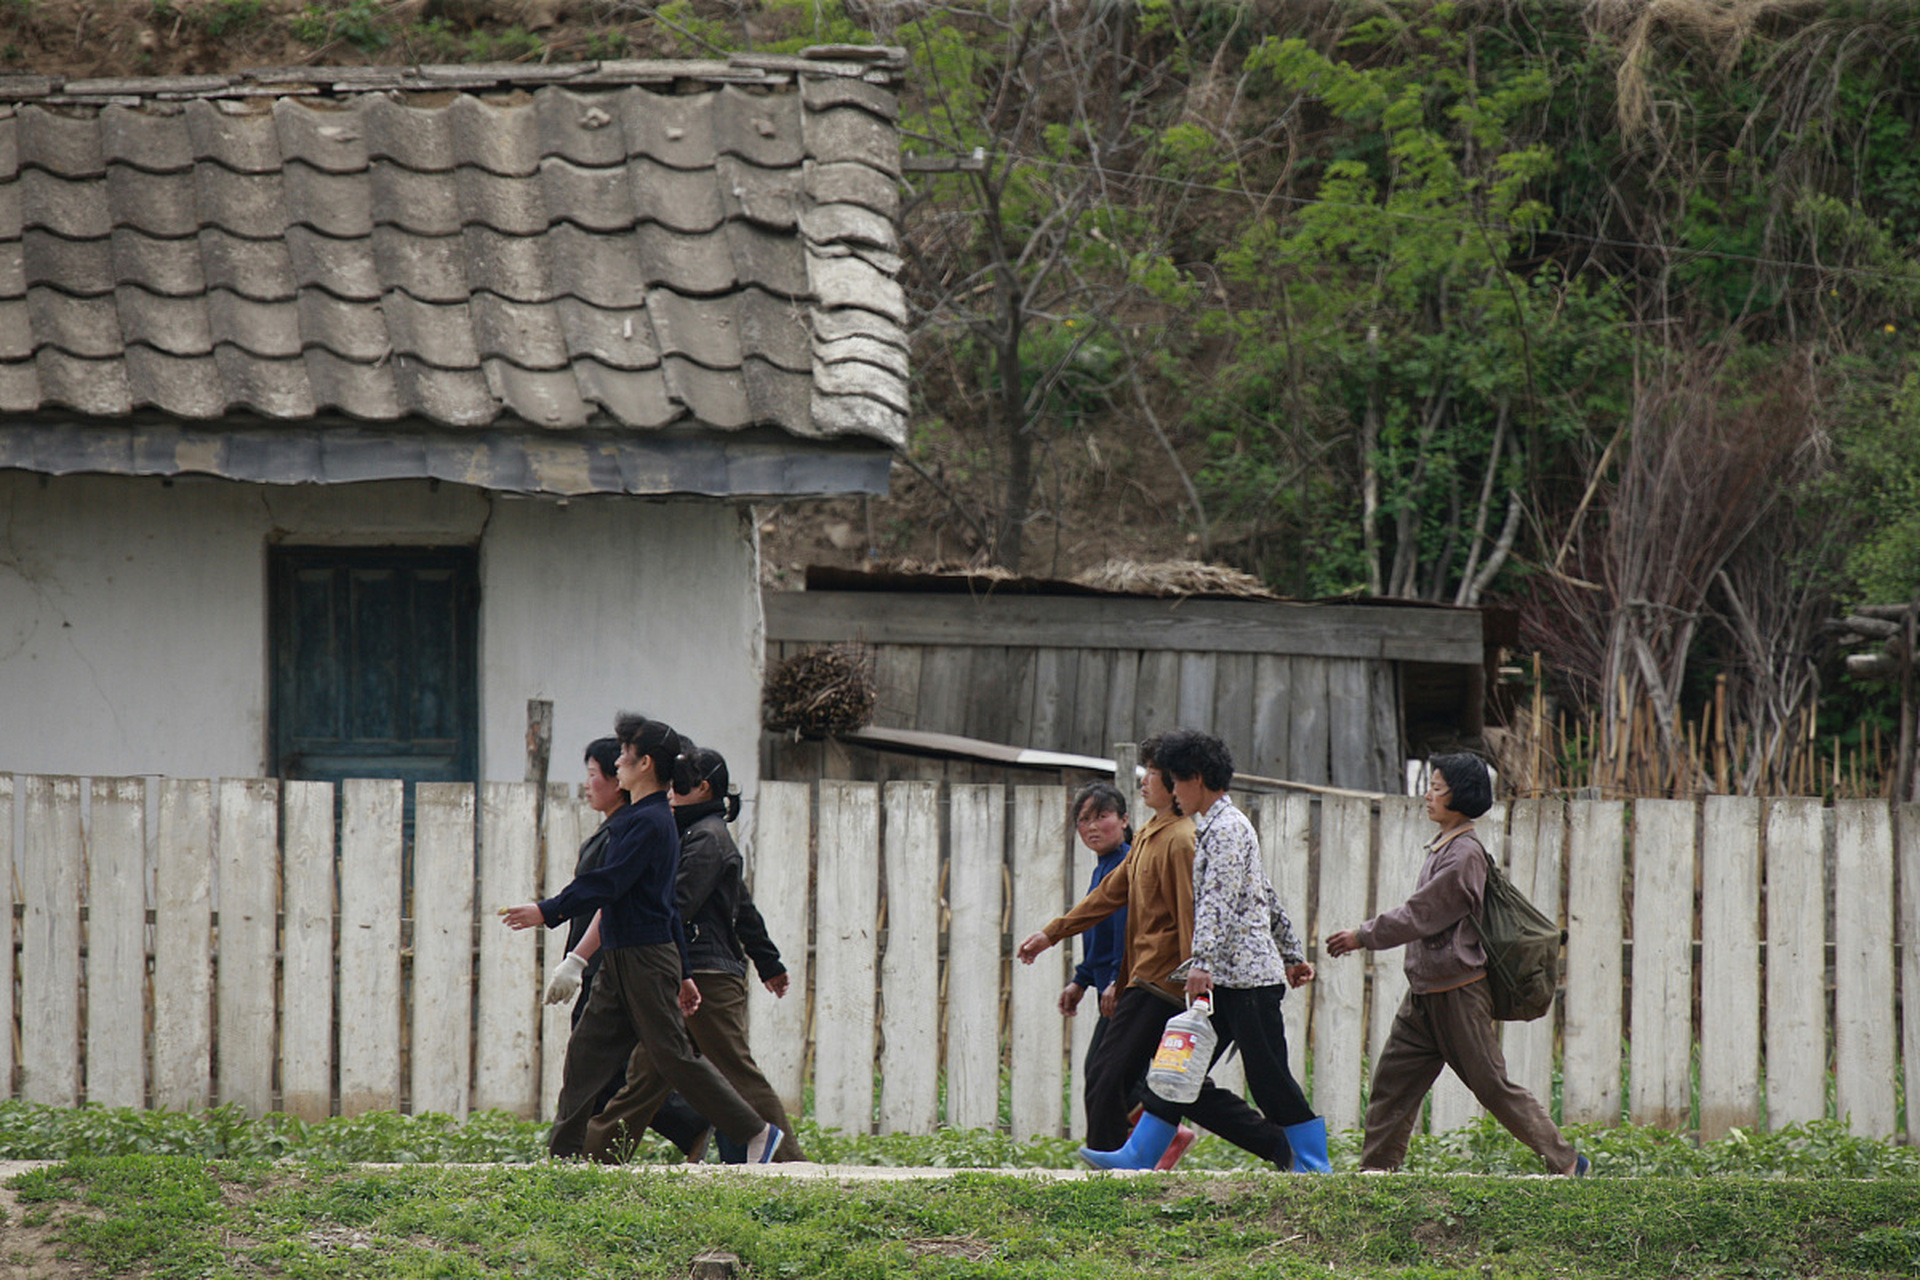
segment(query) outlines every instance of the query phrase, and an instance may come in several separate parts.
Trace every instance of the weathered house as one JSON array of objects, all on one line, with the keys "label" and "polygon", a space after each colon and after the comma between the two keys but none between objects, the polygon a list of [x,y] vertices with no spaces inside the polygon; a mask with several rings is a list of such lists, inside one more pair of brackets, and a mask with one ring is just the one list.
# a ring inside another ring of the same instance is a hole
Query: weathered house
[{"label": "weathered house", "polygon": [[896,275],[896,51],[837,49],[709,62],[607,62],[565,66],[312,69],[171,80],[67,81],[0,75],[0,772],[512,780],[523,776],[527,699],[554,701],[555,777],[575,777],[580,747],[621,707],[641,708],[726,751],[749,787],[755,770],[762,622],[751,504],[809,495],[882,492],[906,412],[905,308]]}]

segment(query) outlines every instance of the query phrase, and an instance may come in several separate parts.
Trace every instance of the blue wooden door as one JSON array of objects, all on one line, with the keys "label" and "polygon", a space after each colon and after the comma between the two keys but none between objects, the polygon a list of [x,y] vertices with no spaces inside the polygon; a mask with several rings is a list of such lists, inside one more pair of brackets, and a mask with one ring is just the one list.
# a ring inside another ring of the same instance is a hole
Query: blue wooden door
[{"label": "blue wooden door", "polygon": [[275,775],[289,779],[398,778],[408,781],[473,781],[477,757],[477,561],[470,548],[276,548],[270,558],[273,675],[272,730]]}]

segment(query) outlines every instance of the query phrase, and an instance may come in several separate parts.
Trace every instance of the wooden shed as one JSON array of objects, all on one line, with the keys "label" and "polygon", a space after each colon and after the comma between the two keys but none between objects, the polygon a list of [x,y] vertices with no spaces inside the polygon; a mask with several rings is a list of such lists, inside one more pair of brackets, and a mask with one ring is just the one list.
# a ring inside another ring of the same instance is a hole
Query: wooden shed
[{"label": "wooden shed", "polygon": [[[877,690],[873,726],[958,735],[1011,746],[1100,757],[1112,746],[1178,725],[1209,729],[1229,743],[1241,773],[1398,794],[1404,787],[1404,760],[1445,743],[1476,741],[1482,729],[1489,641],[1483,611],[1396,601],[1305,602],[1192,596],[1169,598],[1111,593],[1069,582],[932,574],[864,574],[815,568],[804,591],[765,594],[768,665],[820,644],[856,642],[872,646]],[[768,732],[763,739],[763,777],[780,779],[942,777],[960,781],[1021,779],[1018,766],[928,761],[884,744],[854,740],[821,741]]]}]

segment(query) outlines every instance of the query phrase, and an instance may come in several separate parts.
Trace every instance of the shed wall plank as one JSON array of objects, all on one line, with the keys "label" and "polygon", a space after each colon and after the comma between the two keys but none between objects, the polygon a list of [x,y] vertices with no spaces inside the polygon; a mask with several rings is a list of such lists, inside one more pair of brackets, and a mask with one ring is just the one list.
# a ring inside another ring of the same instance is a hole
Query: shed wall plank
[{"label": "shed wall plank", "polygon": [[911,727],[926,731],[962,734],[966,732],[966,711],[973,684],[973,650],[965,646],[926,646],[921,653],[917,719]]},{"label": "shed wall plank", "polygon": [[1754,797],[1710,796],[1705,800],[1701,859],[1701,992],[1699,1126],[1701,1140],[1717,1139],[1735,1127],[1752,1127],[1758,1123],[1760,1098],[1760,962],[1758,925],[1760,900],[1760,800]]},{"label": "shed wall plank", "polygon": [[[1065,1085],[1066,1029],[1056,1003],[1069,975],[1070,948],[1056,946],[1041,954],[1032,965],[1012,964],[1010,970],[1011,1123],[1013,1140],[1023,1142],[1037,1136],[1065,1136],[1062,1107]],[[1016,922],[1049,920],[1067,908],[1067,833],[1060,787],[1022,786],[1013,789],[1012,884],[1011,919]],[[1097,1017],[1097,1007],[1086,1012]]]},{"label": "shed wall plank", "polygon": [[86,1101],[113,1107],[145,1106],[146,876],[145,782],[141,778],[94,779],[91,785],[91,816],[87,852],[87,960]]},{"label": "shed wall plank", "polygon": [[1050,647],[1035,651],[1033,662],[1032,714],[1028,737],[1015,745],[1027,745],[1044,750],[1073,752],[1078,750],[1073,744],[1076,733],[1076,706],[1080,654],[1078,650]]},{"label": "shed wall plank", "polygon": [[1634,1122],[1675,1129],[1688,1126],[1691,1111],[1692,967],[1692,931],[1696,809],[1690,800],[1636,800],[1633,855],[1632,978],[1629,1108]]},{"label": "shed wall plank", "polygon": [[1111,651],[1088,650],[1077,654],[1071,718],[1065,750],[1072,753],[1101,757],[1106,756],[1112,739],[1108,738],[1109,683],[1115,656]]},{"label": "shed wall plank", "polygon": [[413,959],[410,1013],[410,1097],[413,1111],[465,1117],[470,1103],[472,1040],[475,798],[472,784],[421,782],[415,787],[415,842],[413,888]]},{"label": "shed wall plank", "polygon": [[[506,1111],[527,1120],[537,1113],[537,1037],[543,988],[536,930],[509,930],[490,909],[480,913],[478,979],[472,1102],[477,1109]],[[476,895],[479,903],[501,906],[527,901],[540,877],[537,807],[539,783],[483,783]]]},{"label": "shed wall plank", "polygon": [[1149,650],[1140,655],[1136,688],[1134,694],[1134,732],[1131,740],[1138,742],[1149,736],[1174,727],[1179,723],[1181,654],[1169,651]]},{"label": "shed wall plank", "polygon": [[884,786],[887,937],[880,970],[881,1000],[885,1021],[881,1063],[880,1130],[884,1133],[932,1133],[938,1124],[939,1004],[928,978],[939,969],[940,866],[941,862],[939,783],[928,781],[889,782]]},{"label": "shed wall plank", "polygon": [[1287,778],[1292,767],[1290,726],[1292,719],[1291,663],[1284,655],[1259,654],[1254,657],[1253,688],[1253,745],[1249,771],[1259,776]]},{"label": "shed wall plank", "polygon": [[311,1123],[331,1115],[333,1062],[335,859],[334,784],[316,781],[288,781],[283,784],[282,844],[284,941],[280,990],[282,1107],[288,1113]]},{"label": "shed wall plank", "polygon": [[1006,649],[1007,686],[1005,694],[1007,727],[1002,742],[1018,747],[1043,746],[1034,739],[1034,721],[1038,674],[1038,650],[1032,647],[1013,646]]},{"label": "shed wall plank", "polygon": [[818,1122],[857,1135],[872,1131],[876,1054],[875,1027],[877,964],[878,867],[874,856],[879,844],[878,786],[870,783],[823,781],[819,785],[819,872],[820,892],[816,949],[816,1057],[813,1098]]},{"label": "shed wall plank", "polygon": [[273,1078],[277,988],[275,970],[279,892],[278,782],[270,779],[223,779],[219,785],[216,999],[219,1102],[239,1104],[249,1115],[259,1116],[274,1108]]},{"label": "shed wall plank", "polygon": [[1376,789],[1379,784],[1371,735],[1374,721],[1369,701],[1370,689],[1366,663],[1348,659],[1326,659],[1329,778],[1333,785],[1364,790]]},{"label": "shed wall plank", "polygon": [[951,787],[949,813],[948,942],[946,1057],[946,1125],[963,1128],[995,1128],[998,1122],[1000,1045],[999,1006],[1005,828],[1004,791],[999,785],[961,785]]},{"label": "shed wall plank", "polygon": [[21,929],[20,975],[22,1096],[31,1103],[71,1108],[80,1101],[80,910],[83,853],[80,780],[72,777],[28,776],[22,783],[23,832],[22,889],[24,912]]},{"label": "shed wall plank", "polygon": [[1330,781],[1330,754],[1327,662],[1320,658],[1290,657],[1290,692],[1289,763],[1283,777],[1293,781],[1324,785]]},{"label": "shed wall plank", "polygon": [[918,726],[919,698],[923,649],[914,645],[884,644],[875,647],[875,701],[873,722],[876,726],[894,728],[913,728]]},{"label": "shed wall plank", "polygon": [[1625,806],[1621,801],[1574,801],[1569,807],[1567,990],[1563,999],[1563,1116],[1567,1123],[1618,1124],[1622,1114],[1620,1070],[1623,1023],[1622,967]]},{"label": "shed wall plank", "polygon": [[1179,655],[1179,676],[1175,723],[1209,732],[1216,732],[1215,719],[1218,673],[1217,655],[1209,652],[1184,652]]},{"label": "shed wall plank", "polygon": [[1810,974],[1825,975],[1825,874],[1823,806],[1818,799],[1774,799],[1767,805],[1765,862],[1767,891],[1766,1056],[1767,1121],[1771,1130],[1826,1117],[1827,1026],[1824,981],[1810,981]]},{"label": "shed wall plank", "polygon": [[961,733],[989,742],[1008,742],[1013,718],[1010,704],[1015,688],[1012,667],[1012,652],[1006,645],[987,645],[971,649],[971,675],[964,697]]},{"label": "shed wall plank", "polygon": [[783,999],[750,997],[749,1036],[755,1058],[791,1116],[801,1115],[809,1030],[808,1015],[812,990],[810,922],[813,830],[811,787],[804,782],[762,782],[746,858],[755,902],[791,976],[789,994]]},{"label": "shed wall plank", "polygon": [[1895,998],[1893,845],[1890,808],[1884,801],[1841,801],[1836,803],[1835,897],[1838,919],[1844,922],[1835,935],[1835,1076],[1837,1112],[1855,1135],[1883,1139],[1894,1136],[1897,1126],[1894,1089],[1897,1021]]},{"label": "shed wall plank", "polygon": [[154,1016],[152,1090],[155,1106],[169,1110],[198,1112],[210,1105],[212,1057],[212,948],[211,903],[213,855],[213,795],[210,781],[165,778],[161,784],[156,851],[156,912],[153,998]]},{"label": "shed wall plank", "polygon": [[339,981],[342,992],[354,994],[340,1003],[340,1112],[344,1117],[397,1108],[400,1096],[401,991],[402,817],[403,784],[397,779],[352,779],[341,782],[340,917]]},{"label": "shed wall plank", "polygon": [[[1137,650],[1115,650],[1108,668],[1108,687],[1106,701],[1106,726],[1102,736],[1103,743],[1123,742],[1137,742],[1141,739],[1136,727],[1137,713],[1136,699],[1141,655]],[[1094,751],[1094,756],[1104,756],[1105,750]]]}]

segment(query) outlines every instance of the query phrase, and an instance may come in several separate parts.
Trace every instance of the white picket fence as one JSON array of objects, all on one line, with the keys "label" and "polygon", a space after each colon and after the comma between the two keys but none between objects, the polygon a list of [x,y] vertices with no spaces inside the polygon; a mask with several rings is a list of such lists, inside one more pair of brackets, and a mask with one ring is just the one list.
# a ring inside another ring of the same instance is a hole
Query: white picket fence
[{"label": "white picket fence", "polygon": [[[219,1102],[313,1117],[395,1108],[463,1114],[473,1107],[543,1115],[555,1097],[568,1017],[537,1002],[558,936],[499,927],[493,908],[557,889],[596,818],[560,786],[541,796],[526,784],[421,784],[409,854],[397,782],[301,783],[0,776],[0,864],[15,868],[7,914],[18,934],[0,957],[0,1080],[32,1102],[192,1109]],[[1694,801],[1523,801],[1498,807],[1480,823],[1483,838],[1537,903],[1561,905],[1569,934],[1566,987],[1553,1017],[1505,1029],[1513,1074],[1545,1099],[1558,1064],[1566,1120],[1690,1127],[1696,1105],[1702,1134],[1825,1117],[1830,1079],[1837,1110],[1862,1135],[1920,1134],[1920,1015],[1900,995],[1920,991],[1920,806],[1718,797]],[[834,782],[763,784],[749,854],[756,899],[794,975],[787,1000],[754,991],[755,1054],[793,1107],[810,1082],[815,1119],[852,1132],[995,1126],[1005,1112],[1017,1137],[1080,1131],[1075,1074],[1094,1020],[1055,1012],[1074,949],[1057,947],[1031,968],[1011,963],[1011,945],[1078,897],[1091,861],[1071,844],[1059,787]],[[1295,1066],[1333,1127],[1359,1125],[1367,1059],[1383,1041],[1405,985],[1398,954],[1328,960],[1317,940],[1405,898],[1429,830],[1417,800],[1249,796],[1270,872],[1314,953],[1320,979],[1285,1002]],[[1434,1093],[1431,1125],[1452,1128],[1475,1115],[1474,1101],[1448,1074]],[[1907,1070],[1905,1124],[1896,1112],[1896,1078]]]}]

